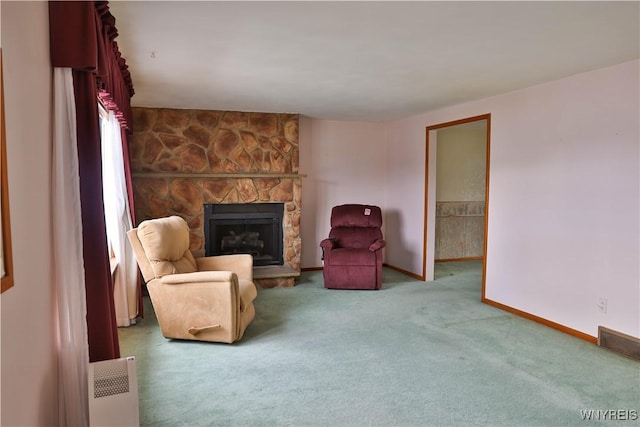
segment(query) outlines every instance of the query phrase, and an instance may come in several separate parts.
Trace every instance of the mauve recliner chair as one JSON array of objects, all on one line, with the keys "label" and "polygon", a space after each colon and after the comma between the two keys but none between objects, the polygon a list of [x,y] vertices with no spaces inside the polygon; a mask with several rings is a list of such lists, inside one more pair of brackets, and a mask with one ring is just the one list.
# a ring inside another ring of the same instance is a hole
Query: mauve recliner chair
[{"label": "mauve recliner chair", "polygon": [[376,290],[381,288],[382,280],[382,249],[386,244],[381,231],[382,221],[382,216],[380,208],[376,206],[357,204],[347,204],[333,207],[331,215],[331,229],[328,238],[322,241],[320,245],[323,250],[324,265],[323,270],[325,288],[336,289],[367,289]]}]

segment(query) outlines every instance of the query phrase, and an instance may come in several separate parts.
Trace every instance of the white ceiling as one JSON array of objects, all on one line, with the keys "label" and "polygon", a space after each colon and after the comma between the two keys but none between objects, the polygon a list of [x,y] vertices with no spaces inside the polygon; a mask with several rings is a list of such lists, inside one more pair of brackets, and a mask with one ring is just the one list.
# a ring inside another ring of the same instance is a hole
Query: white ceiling
[{"label": "white ceiling", "polygon": [[400,2],[355,2],[293,1],[284,2],[150,1],[111,1],[110,7],[120,34],[116,40],[130,68],[136,93],[132,100],[134,106],[298,113],[315,118],[374,121],[400,118],[459,103],[502,93],[583,72],[640,58],[640,2],[440,2],[422,1]]}]

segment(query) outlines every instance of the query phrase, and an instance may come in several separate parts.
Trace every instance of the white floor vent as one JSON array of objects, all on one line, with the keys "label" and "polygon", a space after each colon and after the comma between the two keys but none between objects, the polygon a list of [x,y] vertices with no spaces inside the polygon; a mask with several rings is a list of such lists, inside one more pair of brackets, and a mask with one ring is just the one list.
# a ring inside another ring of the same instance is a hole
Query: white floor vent
[{"label": "white floor vent", "polygon": [[125,426],[139,427],[139,414],[136,366],[134,357],[123,358],[91,363],[89,367],[89,405],[90,423],[92,427],[102,426],[116,427]]}]

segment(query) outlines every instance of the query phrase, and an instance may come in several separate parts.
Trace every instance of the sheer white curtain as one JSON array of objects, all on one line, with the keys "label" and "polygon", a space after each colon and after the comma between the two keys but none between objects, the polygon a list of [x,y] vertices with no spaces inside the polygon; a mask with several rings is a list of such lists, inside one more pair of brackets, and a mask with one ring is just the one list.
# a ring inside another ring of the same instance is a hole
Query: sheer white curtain
[{"label": "sheer white curtain", "polygon": [[135,322],[138,315],[138,291],[137,286],[138,272],[135,256],[126,236],[126,232],[132,228],[131,218],[124,172],[124,164],[120,124],[113,112],[101,108],[100,120],[101,124],[103,191],[105,214],[105,220],[108,243],[112,259],[112,264],[115,268],[114,279],[114,302],[118,327],[129,326]]},{"label": "sheer white curtain", "polygon": [[89,424],[88,395],[88,375],[89,357],[86,315],[85,275],[84,270],[79,174],[75,106],[72,72],[70,68],[54,68],[54,129],[52,153],[52,210],[54,287],[56,292],[58,331],[59,425],[77,426]]}]

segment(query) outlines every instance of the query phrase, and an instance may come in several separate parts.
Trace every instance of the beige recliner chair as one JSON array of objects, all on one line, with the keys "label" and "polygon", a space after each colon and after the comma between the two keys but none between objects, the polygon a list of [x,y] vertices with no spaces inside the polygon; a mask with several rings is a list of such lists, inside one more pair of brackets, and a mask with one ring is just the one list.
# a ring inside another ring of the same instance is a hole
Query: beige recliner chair
[{"label": "beige recliner chair", "polygon": [[163,335],[167,338],[231,343],[240,339],[255,315],[253,301],[257,295],[257,290],[252,280],[253,262],[251,255],[245,254],[195,258],[189,249],[189,231],[187,223],[177,215],[165,218],[146,220],[127,233],[143,276]]}]

